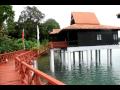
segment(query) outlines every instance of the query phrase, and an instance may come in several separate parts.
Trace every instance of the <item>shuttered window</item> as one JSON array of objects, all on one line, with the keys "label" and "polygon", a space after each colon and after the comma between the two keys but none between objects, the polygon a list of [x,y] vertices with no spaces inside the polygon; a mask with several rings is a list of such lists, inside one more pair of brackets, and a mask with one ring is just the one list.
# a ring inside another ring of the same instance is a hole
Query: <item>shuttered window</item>
[{"label": "shuttered window", "polygon": [[102,40],[102,35],[101,34],[97,34],[97,40]]},{"label": "shuttered window", "polygon": [[113,34],[113,40],[117,40],[118,38],[117,34]]}]

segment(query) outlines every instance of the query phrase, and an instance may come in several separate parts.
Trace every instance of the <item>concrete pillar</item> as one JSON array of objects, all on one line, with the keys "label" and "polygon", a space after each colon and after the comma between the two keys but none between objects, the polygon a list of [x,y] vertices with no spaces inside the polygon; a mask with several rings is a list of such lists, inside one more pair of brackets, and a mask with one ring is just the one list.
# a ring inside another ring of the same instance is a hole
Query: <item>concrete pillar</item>
[{"label": "concrete pillar", "polygon": [[91,63],[93,58],[92,57],[92,50],[90,50],[91,59]]},{"label": "concrete pillar", "polygon": [[71,55],[69,51],[68,54],[68,70],[71,71],[71,56],[70,58]]},{"label": "concrete pillar", "polygon": [[54,72],[55,71],[54,62],[54,49],[50,49],[50,68],[51,72]]},{"label": "concrete pillar", "polygon": [[61,56],[61,60],[62,66],[66,63],[64,62],[65,60],[64,61],[65,57],[64,59],[65,54],[64,56],[64,50],[61,50],[61,54],[60,52]]},{"label": "concrete pillar", "polygon": [[59,53],[59,58],[60,62],[62,62],[61,59],[61,54],[62,50],[60,50]]},{"label": "concrete pillar", "polygon": [[97,50],[95,50],[95,54],[96,66],[98,65],[98,55]]},{"label": "concrete pillar", "polygon": [[107,65],[109,65],[109,49],[107,49]]},{"label": "concrete pillar", "polygon": [[81,51],[79,51],[79,64],[81,64]]},{"label": "concrete pillar", "polygon": [[112,65],[112,49],[107,49],[107,63],[108,65]]},{"label": "concrete pillar", "polygon": [[75,65],[75,52],[73,52],[73,65]]},{"label": "concrete pillar", "polygon": [[89,58],[88,53],[89,53],[87,49],[86,51],[87,61]]},{"label": "concrete pillar", "polygon": [[71,66],[73,66],[73,52],[70,53],[71,57],[70,55],[71,59]]},{"label": "concrete pillar", "polygon": [[100,56],[100,50],[98,50],[99,54],[99,65],[101,62],[100,58],[101,54]]},{"label": "concrete pillar", "polygon": [[93,62],[93,55],[92,57],[93,53],[91,49],[90,52],[90,68],[93,64],[92,65]]},{"label": "concrete pillar", "polygon": [[84,59],[83,55],[83,51],[81,51],[81,59],[83,64],[83,59]]},{"label": "concrete pillar", "polygon": [[88,56],[88,50],[86,50],[86,54],[87,60],[87,67],[88,65],[88,61],[89,57]]},{"label": "concrete pillar", "polygon": [[110,65],[112,65],[112,49],[110,49]]},{"label": "concrete pillar", "polygon": [[75,53],[75,67],[78,68],[79,64],[79,52],[77,50]]},{"label": "concrete pillar", "polygon": [[65,51],[65,67],[67,70],[68,66],[68,53],[69,52]]},{"label": "concrete pillar", "polygon": [[33,67],[37,69],[38,69],[38,65],[37,60],[33,60],[33,64],[34,62]]},{"label": "concrete pillar", "polygon": [[100,50],[95,50],[95,54],[96,64],[97,66],[99,63],[99,66],[101,62],[100,61]]}]

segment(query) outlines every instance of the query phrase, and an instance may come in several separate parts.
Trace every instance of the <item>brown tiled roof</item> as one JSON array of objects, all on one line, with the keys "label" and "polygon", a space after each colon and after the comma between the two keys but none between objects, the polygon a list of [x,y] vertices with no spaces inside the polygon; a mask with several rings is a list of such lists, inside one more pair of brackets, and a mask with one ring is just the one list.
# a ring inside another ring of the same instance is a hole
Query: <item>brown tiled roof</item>
[{"label": "brown tiled roof", "polygon": [[115,29],[120,30],[120,27],[105,25],[100,25],[100,24],[95,14],[90,12],[74,12],[71,14],[75,22],[75,24],[73,24],[60,30],[61,29],[53,29],[53,31],[49,33],[52,34],[57,34],[62,31],[65,30],[85,30],[85,29],[89,30],[93,29],[91,30],[98,30],[99,29],[104,30],[108,30]]},{"label": "brown tiled roof", "polygon": [[83,24],[73,24],[69,26],[62,29],[95,29],[93,30],[97,29],[95,30],[99,29],[103,29],[104,30],[105,29],[106,30],[110,29],[108,30],[113,29],[120,29],[120,27],[113,26],[103,25],[97,25]]},{"label": "brown tiled roof", "polygon": [[60,31],[60,29],[53,29],[53,31],[48,34],[58,34]]},{"label": "brown tiled roof", "polygon": [[95,24],[99,25],[100,24],[95,14],[91,12],[72,12],[71,14],[75,22],[75,24],[94,24],[97,25]]}]

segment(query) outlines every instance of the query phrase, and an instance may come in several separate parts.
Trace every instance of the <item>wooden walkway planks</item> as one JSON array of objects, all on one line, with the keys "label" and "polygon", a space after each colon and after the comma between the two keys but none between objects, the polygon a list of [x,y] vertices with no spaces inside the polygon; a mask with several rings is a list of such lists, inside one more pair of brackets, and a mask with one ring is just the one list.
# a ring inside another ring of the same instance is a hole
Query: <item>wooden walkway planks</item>
[{"label": "wooden walkway planks", "polygon": [[22,85],[20,81],[19,75],[18,74],[15,70],[15,61],[13,60],[8,60],[8,62],[6,63],[0,64],[0,85]]}]

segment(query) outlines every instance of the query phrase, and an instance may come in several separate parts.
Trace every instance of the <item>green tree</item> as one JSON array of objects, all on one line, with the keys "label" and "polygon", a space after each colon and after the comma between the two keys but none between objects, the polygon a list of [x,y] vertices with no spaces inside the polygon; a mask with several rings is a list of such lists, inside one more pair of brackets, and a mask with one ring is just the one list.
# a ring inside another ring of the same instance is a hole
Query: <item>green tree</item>
[{"label": "green tree", "polygon": [[48,32],[52,31],[52,29],[59,29],[60,27],[59,23],[54,19],[51,18],[49,19],[44,22],[44,27],[45,25]]},{"label": "green tree", "polygon": [[33,7],[28,6],[25,8],[26,9],[22,11],[20,16],[19,17],[18,23],[20,27],[19,26],[20,31],[18,32],[22,32],[23,27],[25,31],[25,38],[28,39],[36,39],[36,35],[37,31],[36,28],[37,30],[37,26],[40,22],[41,24],[41,22],[45,15],[40,11],[36,8],[38,7],[33,6]]},{"label": "green tree", "polygon": [[10,5],[0,5],[0,36],[3,36],[4,32],[4,24],[6,21],[7,25],[7,30],[11,28],[12,30],[14,28],[12,24],[14,23],[14,11],[12,10],[12,6]]},{"label": "green tree", "polygon": [[48,39],[49,37],[49,32],[50,32],[54,29],[59,29],[60,27],[59,23],[54,19],[51,18],[47,20],[43,23],[43,32],[45,37],[44,38]]},{"label": "green tree", "polygon": [[8,32],[14,30],[14,24],[13,26],[14,22],[14,11],[12,10],[12,6],[10,5],[0,5],[0,53],[7,52],[14,50],[15,45],[14,44],[14,40],[13,39],[9,39],[11,38],[6,34],[10,33]]}]

